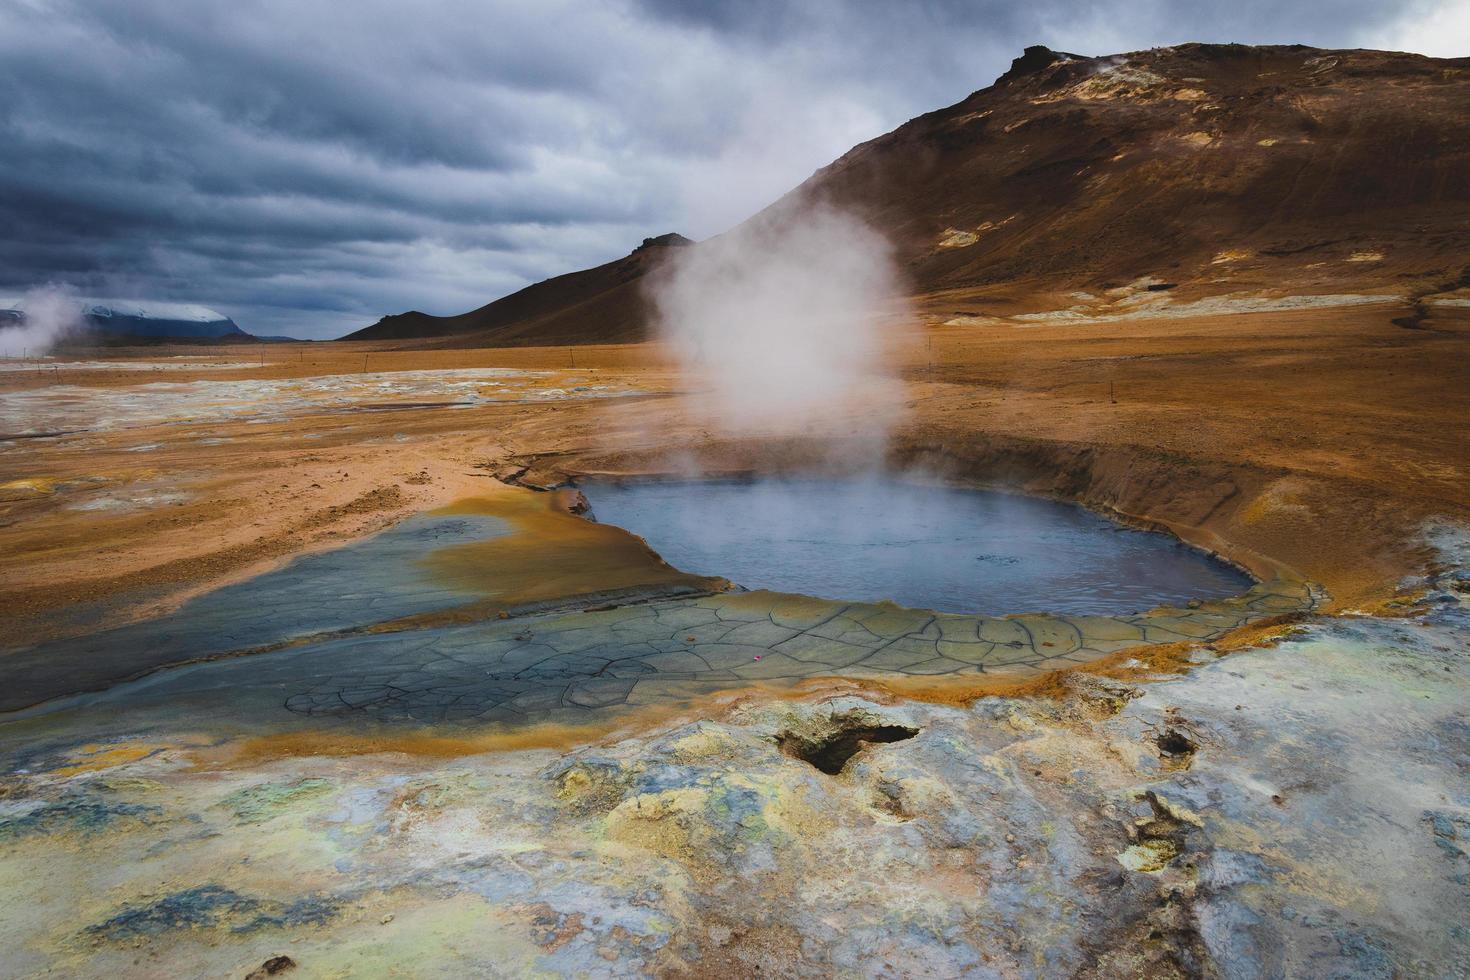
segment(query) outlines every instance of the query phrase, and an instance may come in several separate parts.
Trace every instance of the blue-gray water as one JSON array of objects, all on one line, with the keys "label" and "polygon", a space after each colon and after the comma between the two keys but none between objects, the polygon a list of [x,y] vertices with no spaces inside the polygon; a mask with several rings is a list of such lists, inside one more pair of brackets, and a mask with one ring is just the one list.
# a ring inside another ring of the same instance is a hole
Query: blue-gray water
[{"label": "blue-gray water", "polygon": [[437,549],[502,535],[507,526],[497,518],[478,515],[448,516],[420,515],[404,521],[385,532],[341,548],[298,557],[286,566],[196,597],[171,614],[83,636],[50,642],[12,653],[0,638],[0,711],[13,710],[68,693],[98,688],[138,673],[188,661],[286,642],[302,636],[355,628],[456,606],[477,597],[437,582],[421,565],[422,558]]},{"label": "blue-gray water", "polygon": [[669,564],[691,573],[721,575],[744,587],[859,601],[891,600],[905,606],[951,612],[994,614],[1044,611],[1068,614],[1124,614],[1190,600],[1228,597],[1246,590],[1252,581],[1239,571],[1165,535],[1128,529],[1075,506],[990,492],[914,485],[885,478],[828,482],[801,480],[597,483],[584,487],[597,520],[640,534]]}]

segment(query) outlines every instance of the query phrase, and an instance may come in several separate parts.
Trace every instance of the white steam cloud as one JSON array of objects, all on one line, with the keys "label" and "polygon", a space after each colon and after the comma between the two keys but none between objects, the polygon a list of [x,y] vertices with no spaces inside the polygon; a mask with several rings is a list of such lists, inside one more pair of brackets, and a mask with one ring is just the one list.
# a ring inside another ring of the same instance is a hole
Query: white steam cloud
[{"label": "white steam cloud", "polygon": [[668,343],[696,391],[692,407],[709,424],[729,434],[802,435],[825,423],[847,420],[869,435],[885,434],[894,419],[896,400],[884,372],[884,323],[904,304],[888,241],[856,217],[824,205],[764,214],[728,233],[686,249],[672,259],[651,282],[660,338]]},{"label": "white steam cloud", "polygon": [[0,357],[38,356],[47,353],[58,341],[81,327],[81,305],[65,286],[48,285],[28,291],[22,299],[8,305],[22,313],[24,318],[16,322],[0,321]]}]

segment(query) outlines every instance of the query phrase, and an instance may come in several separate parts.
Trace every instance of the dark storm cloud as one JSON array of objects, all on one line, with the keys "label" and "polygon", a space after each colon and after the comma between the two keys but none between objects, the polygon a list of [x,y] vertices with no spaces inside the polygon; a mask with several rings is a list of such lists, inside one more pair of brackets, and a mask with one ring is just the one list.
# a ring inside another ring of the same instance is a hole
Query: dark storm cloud
[{"label": "dark storm cloud", "polygon": [[951,0],[906,5],[874,0],[726,3],[681,0],[365,3],[266,0],[0,0],[0,295],[59,279],[86,293],[190,301],[218,307],[255,332],[331,336],[402,309],[460,312],[536,279],[614,258],[648,235],[673,230],[708,236],[755,210],[854,144],[989,83],[1027,43],[1100,54],[1192,39],[1392,46],[1408,21],[1453,24],[1465,0],[1405,8],[1359,1],[1199,4],[1182,0]]}]

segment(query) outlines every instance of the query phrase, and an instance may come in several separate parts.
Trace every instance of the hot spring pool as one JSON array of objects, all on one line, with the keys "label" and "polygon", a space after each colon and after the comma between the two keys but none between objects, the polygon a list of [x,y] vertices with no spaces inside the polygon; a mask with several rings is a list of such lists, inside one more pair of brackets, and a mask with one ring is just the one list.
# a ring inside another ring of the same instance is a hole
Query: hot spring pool
[{"label": "hot spring pool", "polygon": [[597,520],[640,534],[667,562],[686,572],[722,576],[744,587],[855,601],[891,600],[903,606],[948,612],[992,614],[1047,612],[1067,614],[1126,614],[1160,606],[1236,595],[1251,587],[1249,576],[1168,536],[1122,527],[1079,507],[992,492],[917,485],[891,480],[767,480],[753,481],[594,483],[583,487]]}]

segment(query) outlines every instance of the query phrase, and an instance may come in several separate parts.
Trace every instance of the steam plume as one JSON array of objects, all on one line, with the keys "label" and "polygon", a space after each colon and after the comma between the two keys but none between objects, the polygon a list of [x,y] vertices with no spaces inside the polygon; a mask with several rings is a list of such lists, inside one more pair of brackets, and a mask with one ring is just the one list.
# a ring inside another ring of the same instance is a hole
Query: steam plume
[{"label": "steam plume", "polygon": [[27,353],[37,355],[46,353],[61,339],[81,326],[80,306],[65,286],[51,284],[30,290],[14,305],[24,314],[24,319],[14,325],[0,326],[0,355],[14,357]]},{"label": "steam plume", "polygon": [[882,317],[901,308],[898,280],[887,241],[856,217],[823,205],[763,215],[728,233],[683,251],[652,282],[660,337],[668,343],[697,391],[693,407],[711,425],[731,434],[798,435],[839,419],[855,420],[867,435],[885,434],[894,417],[883,372]]}]

